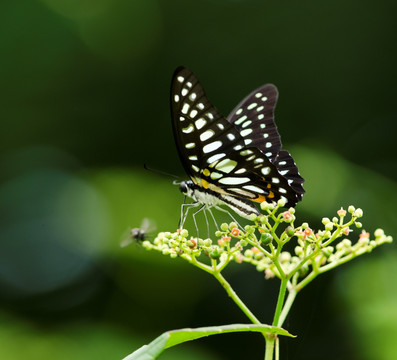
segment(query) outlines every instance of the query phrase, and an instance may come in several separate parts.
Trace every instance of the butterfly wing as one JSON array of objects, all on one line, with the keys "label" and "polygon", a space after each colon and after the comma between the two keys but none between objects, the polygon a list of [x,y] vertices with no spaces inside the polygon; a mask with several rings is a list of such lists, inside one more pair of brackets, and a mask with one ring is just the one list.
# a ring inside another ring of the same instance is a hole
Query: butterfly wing
[{"label": "butterfly wing", "polygon": [[278,96],[277,88],[271,84],[266,84],[251,93],[238,104],[226,119],[236,127],[244,139],[245,145],[250,146],[254,146],[260,150],[273,162],[281,148],[281,140],[274,119],[274,111]]},{"label": "butterfly wing", "polygon": [[280,175],[286,178],[289,187],[296,193],[297,201],[300,201],[305,191],[302,185],[304,180],[300,175],[297,167],[291,155],[285,150],[281,150],[281,140],[274,119],[274,114],[278,96],[277,88],[271,84],[266,84],[253,91],[236,106],[227,119],[231,123],[237,128],[243,138],[246,145],[255,147],[261,151],[277,168]]}]

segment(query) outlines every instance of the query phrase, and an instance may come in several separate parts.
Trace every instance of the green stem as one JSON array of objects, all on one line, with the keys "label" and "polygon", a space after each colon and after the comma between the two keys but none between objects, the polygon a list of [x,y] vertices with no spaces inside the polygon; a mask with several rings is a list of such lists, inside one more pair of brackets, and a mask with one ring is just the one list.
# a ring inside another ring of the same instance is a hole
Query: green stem
[{"label": "green stem", "polygon": [[286,300],[285,304],[280,315],[277,325],[278,327],[282,327],[283,324],[287,316],[296,297],[297,293],[296,289],[292,287],[288,290],[288,296]]},{"label": "green stem", "polygon": [[266,341],[265,358],[263,359],[268,360],[273,360],[275,338],[275,336],[271,334],[264,334],[264,336]]},{"label": "green stem", "polygon": [[231,286],[222,275],[218,272],[214,272],[213,274],[214,276],[219,282],[226,291],[227,293],[237,305],[251,321],[252,323],[257,324],[261,324],[261,323],[255,316],[242,301],[235,292]]},{"label": "green stem", "polygon": [[285,294],[287,286],[288,280],[287,278],[283,278],[281,281],[281,283],[278,297],[277,304],[274,317],[273,324],[271,325],[276,326],[277,326],[283,306],[284,302]]}]

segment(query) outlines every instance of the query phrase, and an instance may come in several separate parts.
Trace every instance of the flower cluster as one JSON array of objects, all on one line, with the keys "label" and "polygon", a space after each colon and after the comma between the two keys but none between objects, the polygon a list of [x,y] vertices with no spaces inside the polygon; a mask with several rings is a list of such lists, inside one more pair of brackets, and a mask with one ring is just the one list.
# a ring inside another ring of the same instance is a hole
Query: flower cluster
[{"label": "flower cluster", "polygon": [[[243,229],[233,222],[229,224],[222,224],[220,230],[215,233],[217,240],[195,238],[190,236],[187,230],[182,229],[173,233],[167,232],[160,233],[152,242],[144,241],[143,246],[149,250],[156,250],[173,258],[182,258],[208,271],[221,271],[229,262],[246,263],[254,265],[258,271],[264,272],[266,278],[278,277],[283,278],[287,277],[294,280],[296,285],[299,278],[314,277],[373,249],[381,244],[393,241],[390,236],[386,236],[381,229],[376,230],[374,239],[370,239],[370,234],[364,230],[360,233],[358,241],[354,243],[348,238],[353,228],[361,228],[362,224],[357,220],[363,216],[362,210],[350,206],[347,211],[343,209],[337,210],[337,215],[331,219],[327,218],[322,219],[324,229],[314,232],[307,223],[294,227],[295,209],[291,208],[285,211],[280,210],[285,204],[280,201],[276,204],[262,203],[261,207],[264,213],[258,216],[253,214],[251,218],[253,225],[248,225]],[[285,251],[283,246],[292,241],[295,243],[293,252]]]}]

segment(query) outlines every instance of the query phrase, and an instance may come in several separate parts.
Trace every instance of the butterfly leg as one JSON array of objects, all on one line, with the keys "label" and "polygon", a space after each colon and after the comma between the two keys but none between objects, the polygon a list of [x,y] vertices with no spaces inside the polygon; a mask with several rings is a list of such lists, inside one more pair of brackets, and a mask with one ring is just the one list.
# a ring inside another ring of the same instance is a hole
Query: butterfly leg
[{"label": "butterfly leg", "polygon": [[192,215],[196,230],[197,238],[198,240],[199,238],[199,232],[195,216],[197,215],[195,214],[197,214],[204,209],[204,214],[205,212],[205,206],[207,205],[203,204],[192,214],[194,215]]},{"label": "butterfly leg", "polygon": [[207,236],[209,239],[210,235],[209,223],[208,220],[206,210],[209,210],[209,208],[210,207],[206,206],[205,207],[203,210],[204,215],[206,223],[207,229]]},{"label": "butterfly leg", "polygon": [[215,206],[216,209],[223,212],[228,214],[241,230],[245,230],[244,229],[232,215],[229,211],[218,206]]},{"label": "butterfly leg", "polygon": [[[193,207],[197,207],[199,204],[199,202],[187,203],[184,202],[181,206],[181,214],[178,226],[179,229],[183,228],[185,222],[188,214],[189,209]],[[186,211],[185,209],[186,207]]]},{"label": "butterfly leg", "polygon": [[211,216],[213,220],[217,230],[219,231],[219,227],[214,216],[212,211],[211,208],[207,208],[207,209]]}]

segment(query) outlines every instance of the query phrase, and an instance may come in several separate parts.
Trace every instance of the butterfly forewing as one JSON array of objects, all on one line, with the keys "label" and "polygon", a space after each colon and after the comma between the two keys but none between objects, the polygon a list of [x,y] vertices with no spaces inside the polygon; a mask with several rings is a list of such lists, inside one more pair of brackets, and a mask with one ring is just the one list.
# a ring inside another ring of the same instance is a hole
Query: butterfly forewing
[{"label": "butterfly forewing", "polygon": [[271,84],[267,84],[255,90],[240,102],[230,114],[227,119],[231,123],[238,129],[244,140],[247,147],[252,146],[258,148],[273,162],[281,148],[281,142],[274,119],[274,111],[278,96],[277,88]]},{"label": "butterfly forewing", "polygon": [[171,107],[174,136],[181,160],[186,172],[196,183],[201,173],[207,166],[215,161],[226,157],[229,152],[244,148],[244,141],[235,127],[227,121],[209,101],[206,96],[202,87],[192,72],[185,68],[180,67],[176,70],[172,81],[171,98]]}]

